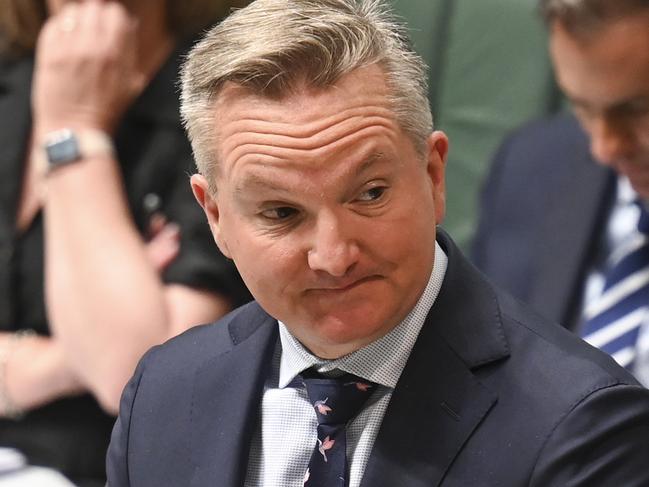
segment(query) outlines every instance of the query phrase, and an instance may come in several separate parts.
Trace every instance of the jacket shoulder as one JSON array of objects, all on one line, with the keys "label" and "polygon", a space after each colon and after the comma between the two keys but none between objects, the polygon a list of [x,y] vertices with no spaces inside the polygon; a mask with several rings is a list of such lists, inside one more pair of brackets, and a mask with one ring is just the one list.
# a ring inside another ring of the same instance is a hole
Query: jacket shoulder
[{"label": "jacket shoulder", "polygon": [[[578,394],[580,389],[588,389],[596,383],[607,385],[621,384],[639,386],[636,380],[628,371],[621,367],[607,354],[586,343],[577,335],[558,324],[540,316],[528,306],[504,291],[499,290],[497,293],[503,320],[507,333],[515,343],[519,343],[520,347],[513,347],[513,351],[533,367],[534,362],[525,358],[531,356],[545,357],[544,367],[546,375],[553,372],[553,381],[560,389],[566,380],[576,381],[565,393],[574,392]],[[521,371],[526,369],[521,366]]]},{"label": "jacket shoulder", "polygon": [[192,327],[162,344],[152,348],[142,359],[147,368],[164,366],[166,363],[169,367],[176,368],[179,363],[200,365],[207,357],[214,357],[229,352],[232,348],[253,334],[270,316],[254,301],[235,309],[215,322]]},{"label": "jacket shoulder", "polygon": [[503,318],[511,347],[510,362],[507,366],[508,372],[518,378],[516,394],[523,404],[519,403],[520,413],[509,404],[509,400],[501,395],[505,417],[514,422],[519,419],[533,432],[537,443],[531,451],[536,459],[528,486],[565,485],[649,485],[649,469],[645,468],[649,448],[649,391],[641,386],[629,372],[618,365],[610,356],[586,343],[573,333],[538,316],[510,296],[500,293]]}]

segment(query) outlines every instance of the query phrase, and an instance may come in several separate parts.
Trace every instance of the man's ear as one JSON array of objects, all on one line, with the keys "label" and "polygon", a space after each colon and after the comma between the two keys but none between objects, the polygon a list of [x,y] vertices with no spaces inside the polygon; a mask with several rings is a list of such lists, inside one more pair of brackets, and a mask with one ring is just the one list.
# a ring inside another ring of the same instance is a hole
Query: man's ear
[{"label": "man's ear", "polygon": [[428,148],[427,163],[427,170],[431,183],[433,194],[435,209],[435,218],[436,224],[440,224],[444,218],[446,202],[445,175],[445,169],[449,147],[449,143],[447,135],[440,131],[435,131],[428,137],[427,144]]},{"label": "man's ear", "polygon": [[232,258],[221,227],[219,208],[217,200],[210,191],[209,184],[204,176],[199,174],[195,174],[191,176],[190,182],[194,196],[202,208],[207,218],[214,239],[221,252],[228,258]]}]

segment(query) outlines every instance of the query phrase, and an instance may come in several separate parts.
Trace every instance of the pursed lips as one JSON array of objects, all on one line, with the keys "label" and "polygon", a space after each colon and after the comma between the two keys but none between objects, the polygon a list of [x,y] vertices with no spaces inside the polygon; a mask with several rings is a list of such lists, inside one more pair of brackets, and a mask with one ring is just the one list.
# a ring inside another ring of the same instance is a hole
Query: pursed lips
[{"label": "pursed lips", "polygon": [[306,293],[340,293],[348,291],[365,283],[381,279],[381,275],[370,275],[362,278],[348,279],[330,283],[325,285],[321,285],[307,289]]}]

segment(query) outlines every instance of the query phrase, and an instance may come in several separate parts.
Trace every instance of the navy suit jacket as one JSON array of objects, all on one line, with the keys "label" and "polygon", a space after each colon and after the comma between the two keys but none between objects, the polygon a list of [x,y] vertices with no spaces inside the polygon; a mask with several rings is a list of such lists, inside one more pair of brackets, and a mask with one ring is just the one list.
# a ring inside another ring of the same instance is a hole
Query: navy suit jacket
[{"label": "navy suit jacket", "polygon": [[496,154],[482,193],[479,222],[472,246],[472,260],[495,283],[530,305],[543,316],[574,330],[578,321],[585,278],[605,231],[608,214],[615,195],[615,175],[613,171],[597,164],[590,155],[588,138],[572,115],[562,115],[552,119],[535,122],[521,129],[505,140]]},{"label": "navy suit jacket", "polygon": [[[545,322],[507,294],[498,291],[464,259],[450,240],[441,231],[437,238],[450,259],[440,294],[429,314],[393,394],[374,445],[361,486],[366,487],[566,486],[649,485],[649,393],[606,355],[590,347],[563,328]],[[106,462],[110,487],[243,486],[252,434],[258,423],[263,387],[278,338],[276,321],[254,302],[239,309],[213,325],[194,328],[144,356],[125,392]]]}]

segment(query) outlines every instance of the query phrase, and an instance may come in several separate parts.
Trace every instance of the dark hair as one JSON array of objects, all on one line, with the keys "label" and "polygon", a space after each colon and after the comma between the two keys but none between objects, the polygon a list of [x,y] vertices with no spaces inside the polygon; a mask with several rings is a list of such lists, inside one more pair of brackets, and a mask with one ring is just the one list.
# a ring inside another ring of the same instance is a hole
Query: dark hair
[{"label": "dark hair", "polygon": [[566,30],[573,33],[582,32],[591,32],[609,23],[643,11],[649,11],[649,0],[539,0],[540,12],[548,25],[558,21]]},{"label": "dark hair", "polygon": [[[31,52],[35,47],[38,34],[48,15],[46,0],[0,0],[0,54],[5,55],[17,56]],[[199,32],[227,14],[230,8],[243,6],[249,1],[241,0],[166,0],[167,18],[171,32],[178,38],[188,37]]]}]

